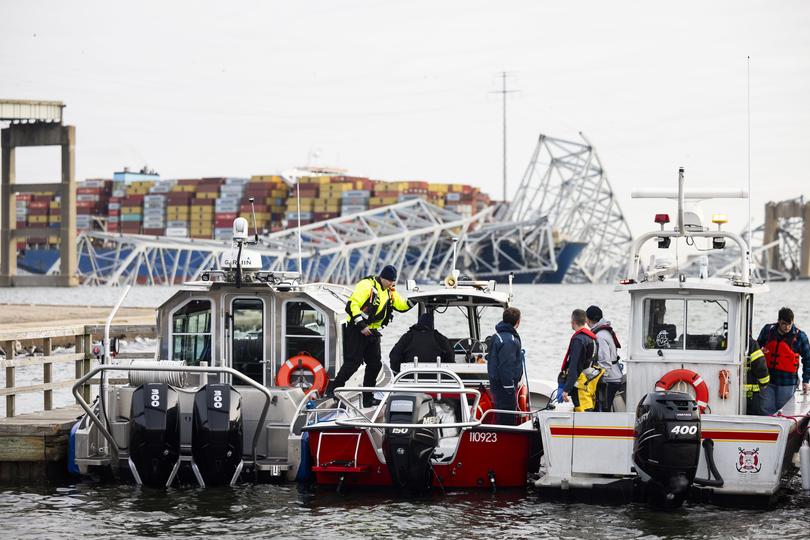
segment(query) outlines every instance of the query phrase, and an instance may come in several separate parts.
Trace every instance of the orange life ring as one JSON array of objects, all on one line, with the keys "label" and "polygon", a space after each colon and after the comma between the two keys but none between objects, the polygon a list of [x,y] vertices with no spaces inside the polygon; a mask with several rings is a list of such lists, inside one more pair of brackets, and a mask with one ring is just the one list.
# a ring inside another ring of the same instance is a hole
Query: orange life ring
[{"label": "orange life ring", "polygon": [[529,411],[528,398],[528,390],[527,385],[523,384],[518,387],[517,402],[518,410],[523,411]]},{"label": "orange life ring", "polygon": [[696,396],[696,401],[701,413],[704,413],[708,405],[709,395],[708,386],[699,374],[690,370],[684,369],[675,369],[666,374],[656,383],[655,390],[660,391],[665,391],[671,389],[677,382],[684,382],[689,384],[694,388]]},{"label": "orange life ring", "polygon": [[311,387],[304,389],[305,394],[313,388],[317,390],[321,396],[328,385],[328,375],[322,365],[318,360],[306,353],[300,352],[283,363],[277,374],[276,383],[279,386],[286,387],[291,385],[291,379],[293,371],[300,369],[306,369],[310,371],[314,378],[313,384]]}]

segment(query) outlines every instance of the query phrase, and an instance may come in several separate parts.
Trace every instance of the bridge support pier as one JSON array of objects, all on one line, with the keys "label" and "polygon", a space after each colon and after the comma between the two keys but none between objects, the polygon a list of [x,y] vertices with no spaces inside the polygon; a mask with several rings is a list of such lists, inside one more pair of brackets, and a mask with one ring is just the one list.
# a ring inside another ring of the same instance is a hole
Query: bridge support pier
[{"label": "bridge support pier", "polygon": [[[16,123],[2,130],[0,137],[2,149],[2,182],[0,186],[0,200],[2,204],[2,220],[0,224],[0,286],[78,286],[76,244],[75,127],[51,122],[33,122],[24,124]],[[61,220],[59,230],[60,274],[51,276],[17,276],[17,240],[32,237],[51,237],[55,231],[47,226],[16,228],[16,192],[51,191],[59,195],[61,200],[60,208]],[[15,151],[17,147],[31,147],[36,146],[61,146],[61,181],[55,183],[17,184],[15,170]]]}]

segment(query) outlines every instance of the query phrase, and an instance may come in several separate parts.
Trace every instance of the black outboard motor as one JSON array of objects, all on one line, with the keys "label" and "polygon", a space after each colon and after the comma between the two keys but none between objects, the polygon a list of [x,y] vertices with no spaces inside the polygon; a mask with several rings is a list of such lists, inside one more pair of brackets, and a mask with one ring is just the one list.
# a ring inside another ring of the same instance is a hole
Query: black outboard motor
[{"label": "black outboard motor", "polygon": [[[430,459],[438,443],[438,429],[425,428],[387,428],[383,444],[386,459],[394,487],[403,488],[416,492],[427,490],[431,486],[432,474]],[[433,424],[438,422],[433,398],[426,394],[391,394],[386,413],[386,423],[419,424]]]},{"label": "black outboard motor", "polygon": [[226,485],[230,483],[242,461],[243,437],[243,428],[241,412],[241,395],[228,384],[207,384],[196,392],[194,403],[192,439],[192,453],[194,461],[199,469],[206,486]]},{"label": "black outboard motor", "polygon": [[694,480],[700,456],[701,428],[697,402],[686,393],[662,391],[648,393],[637,406],[634,439],[633,460],[639,477],[647,491],[650,501],[657,506],[672,508],[680,506],[688,494],[688,490]]},{"label": "black outboard motor", "polygon": [[142,483],[152,487],[164,487],[179,457],[180,433],[178,399],[177,392],[165,383],[148,383],[137,387],[132,396],[129,430],[129,446],[130,458]]}]

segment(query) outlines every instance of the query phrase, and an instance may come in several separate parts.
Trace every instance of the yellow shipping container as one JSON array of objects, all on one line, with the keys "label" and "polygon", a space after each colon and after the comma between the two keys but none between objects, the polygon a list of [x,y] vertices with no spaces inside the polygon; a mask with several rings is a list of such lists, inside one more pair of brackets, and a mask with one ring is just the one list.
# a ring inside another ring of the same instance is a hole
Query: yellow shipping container
[{"label": "yellow shipping container", "polygon": [[31,215],[33,216],[28,216],[28,223],[31,224],[35,224],[48,223],[48,217],[50,216],[44,215]]},{"label": "yellow shipping container", "polygon": [[430,183],[428,187],[429,191],[433,191],[442,193],[446,193],[449,189],[449,185],[448,184],[440,183]]},{"label": "yellow shipping container", "polygon": [[141,214],[142,212],[142,208],[140,207],[122,207],[120,210],[122,215],[123,214]]},{"label": "yellow shipping container", "polygon": [[59,215],[50,215],[48,219],[49,223],[61,223],[61,216]]}]

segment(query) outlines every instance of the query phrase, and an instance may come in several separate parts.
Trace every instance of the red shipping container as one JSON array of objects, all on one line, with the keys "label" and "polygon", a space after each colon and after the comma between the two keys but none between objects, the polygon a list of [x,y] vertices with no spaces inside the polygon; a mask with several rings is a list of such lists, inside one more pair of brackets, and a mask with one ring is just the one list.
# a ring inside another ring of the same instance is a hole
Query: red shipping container
[{"label": "red shipping container", "polygon": [[50,200],[46,201],[36,200],[31,202],[30,202],[28,206],[29,210],[34,209],[49,208],[49,206]]},{"label": "red shipping container", "polygon": [[202,207],[209,206],[214,206],[215,202],[215,199],[196,199],[196,198],[191,200],[191,206],[204,206]]},{"label": "red shipping container", "polygon": [[29,193],[18,193],[16,196],[16,200],[19,201],[31,201],[33,197],[33,195]]},{"label": "red shipping container", "polygon": [[190,192],[170,192],[167,197],[168,205],[179,205],[188,204],[192,199],[194,194]]},{"label": "red shipping container", "polygon": [[93,195],[95,194],[99,195],[103,193],[103,188],[87,187],[76,188],[76,195],[87,194]]},{"label": "red shipping container", "polygon": [[165,229],[161,228],[145,228],[144,227],[143,234],[147,235],[162,236],[165,234]]},{"label": "red shipping container", "polygon": [[199,184],[196,188],[197,193],[203,193],[218,192],[221,187],[217,184]]},{"label": "red shipping container", "polygon": [[33,195],[32,200],[32,201],[49,202],[53,199],[54,195],[43,195],[39,194],[41,195]]},{"label": "red shipping container", "polygon": [[201,181],[198,179],[180,179],[176,181],[176,184],[181,185],[196,185]]},{"label": "red shipping container", "polygon": [[129,195],[121,201],[123,207],[138,207],[142,206],[144,195]]}]

